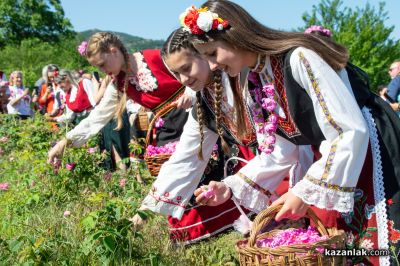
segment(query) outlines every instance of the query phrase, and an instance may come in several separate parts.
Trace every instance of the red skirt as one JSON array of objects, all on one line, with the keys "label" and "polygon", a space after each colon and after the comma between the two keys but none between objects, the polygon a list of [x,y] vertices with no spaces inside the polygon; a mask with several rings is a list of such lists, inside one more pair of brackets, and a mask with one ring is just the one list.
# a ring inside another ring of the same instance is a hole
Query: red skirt
[{"label": "red skirt", "polygon": [[[340,213],[336,211],[330,211],[313,207],[312,208],[326,227],[336,227],[345,231],[347,236],[346,249],[362,249],[366,250],[387,249],[393,244],[398,242],[400,234],[395,238],[397,230],[393,228],[393,222],[390,217],[388,211],[387,199],[376,199],[379,197],[379,190],[384,188],[383,184],[379,184],[373,174],[373,159],[370,145],[369,146],[364,164],[354,195],[354,208],[352,213]],[[356,256],[352,257],[347,257],[348,265],[381,265],[381,263],[388,265],[388,257],[370,256],[360,257],[362,256]],[[396,253],[397,248],[393,247]],[[391,257],[394,258],[392,253]]]},{"label": "red skirt", "polygon": [[[180,221],[179,220],[170,216],[168,218],[170,230],[170,237],[173,242],[181,242],[185,244],[191,244],[222,232],[232,227],[234,221],[238,219],[241,214],[231,199],[228,201],[221,205],[212,207],[212,206],[197,205],[186,209]],[[238,146],[239,150],[238,156],[247,160],[251,160],[254,156],[249,148]],[[245,165],[239,161],[237,166],[235,168],[235,172]]]}]

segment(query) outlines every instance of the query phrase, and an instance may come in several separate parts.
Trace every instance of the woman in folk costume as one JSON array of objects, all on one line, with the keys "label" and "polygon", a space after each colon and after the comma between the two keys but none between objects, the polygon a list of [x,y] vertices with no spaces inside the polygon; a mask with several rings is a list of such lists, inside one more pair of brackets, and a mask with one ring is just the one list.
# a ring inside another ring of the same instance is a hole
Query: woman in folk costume
[{"label": "woman in folk costume", "polygon": [[78,119],[87,116],[89,111],[96,106],[94,95],[94,90],[93,85],[91,80],[85,78],[77,81],[72,72],[64,69],[63,68],[55,79],[55,82],[63,90],[65,99],[63,104],[65,104],[65,110],[61,116],[54,118],[54,121],[61,123],[70,122],[74,122]]},{"label": "woman in folk costume", "polygon": [[[74,146],[80,146],[97,133],[115,116],[117,120],[117,128],[122,127],[122,116],[125,111],[125,105],[128,97],[138,104],[150,109],[156,113],[183,95],[185,87],[180,84],[171,74],[164,65],[159,50],[144,50],[133,55],[129,54],[119,38],[112,33],[106,32],[100,32],[93,35],[89,40],[86,52],[86,56],[88,60],[92,65],[97,67],[105,73],[113,77],[113,81],[107,87],[103,98],[96,108],[91,111],[90,115],[72,130],[68,132],[66,138],[61,141],[49,151],[49,162],[61,154],[66,145],[70,143]],[[166,133],[159,139],[177,139],[180,135],[179,126],[182,128],[187,116],[185,110],[173,110],[168,115],[175,117],[175,124],[169,125],[164,124],[164,128],[167,127]]]},{"label": "woman in folk costume", "polygon": [[389,265],[398,253],[400,192],[400,150],[399,121],[391,109],[376,95],[369,91],[367,78],[364,72],[348,62],[348,53],[344,47],[327,38],[301,33],[276,31],[263,26],[238,5],[228,1],[207,1],[201,10],[190,8],[180,17],[183,24],[191,33],[193,46],[208,60],[211,70],[223,69],[232,77],[237,76],[245,68],[251,69],[244,86],[253,115],[253,120],[257,133],[259,154],[237,174],[230,176],[222,182],[210,184],[217,196],[207,199],[200,189],[195,192],[198,202],[209,205],[217,205],[226,201],[232,195],[246,207],[256,211],[266,208],[281,179],[300,162],[298,150],[301,145],[313,145],[318,159],[300,175],[294,170],[291,175],[291,186],[288,192],[276,200],[274,204],[284,204],[281,210],[276,216],[276,221],[284,218],[299,219],[311,204],[326,226],[343,228],[347,232],[349,248],[388,249],[392,245],[395,250],[393,256],[371,257],[354,257],[352,262],[376,265]]},{"label": "woman in folk costume", "polygon": [[[249,120],[238,121],[239,127],[236,123],[236,112],[237,102],[243,100],[236,90],[232,91],[230,83],[237,84],[235,77],[231,81],[225,73],[212,73],[206,61],[200,57],[188,40],[189,34],[181,28],[172,33],[166,41],[162,50],[162,56],[167,66],[179,81],[196,92],[196,108],[192,109],[175,152],[167,162],[163,164],[157,179],[148,195],[142,203],[142,208],[169,215],[171,238],[175,241],[182,241],[187,244],[199,241],[221,232],[230,227],[240,215],[232,200],[216,207],[202,206],[194,203],[193,189],[208,183],[212,180],[220,180],[223,176],[223,166],[226,159],[232,156],[239,156],[248,160],[254,156],[251,150],[247,147],[255,144],[254,135],[246,133],[243,129],[249,125]],[[236,162],[232,165],[228,164],[229,174],[237,171],[243,164]],[[218,159],[220,165],[212,172],[207,171],[211,161]],[[217,149],[216,143],[224,149]],[[194,188],[185,190],[188,185]],[[204,143],[204,145],[199,148],[200,143]],[[179,194],[173,193],[180,190]]]}]

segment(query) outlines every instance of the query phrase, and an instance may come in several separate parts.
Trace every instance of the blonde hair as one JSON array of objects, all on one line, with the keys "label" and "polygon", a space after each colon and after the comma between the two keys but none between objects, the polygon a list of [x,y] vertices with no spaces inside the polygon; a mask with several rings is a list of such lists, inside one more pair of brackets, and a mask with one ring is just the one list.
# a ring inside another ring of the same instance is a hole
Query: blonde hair
[{"label": "blonde hair", "polygon": [[67,80],[69,80],[73,85],[78,86],[77,80],[74,77],[72,72],[68,70],[64,69],[61,69],[57,77],[55,77],[54,81],[57,83],[63,82]]},{"label": "blonde hair", "polygon": [[21,77],[21,83],[23,87],[23,75],[22,71],[18,70],[15,71],[13,71],[10,75],[10,79],[9,84],[10,86],[14,86],[15,85],[14,81],[14,77],[15,79],[19,74]]},{"label": "blonde hair", "polygon": [[86,58],[90,58],[99,53],[109,53],[109,49],[112,47],[118,48],[121,52],[123,56],[127,72],[125,76],[124,82],[122,90],[123,94],[121,98],[118,93],[119,101],[116,108],[115,117],[117,121],[117,130],[121,129],[123,125],[122,115],[126,108],[127,95],[126,91],[128,86],[128,74],[132,71],[129,62],[129,55],[127,50],[118,36],[110,32],[99,32],[92,35],[89,40],[86,51]]},{"label": "blonde hair", "polygon": [[211,30],[203,34],[197,35],[191,35],[192,42],[201,44],[211,41],[222,41],[233,47],[261,54],[274,55],[281,55],[287,52],[293,48],[301,46],[313,50],[318,54],[335,70],[343,69],[347,64],[349,57],[347,50],[344,46],[336,43],[329,38],[322,38],[315,35],[298,32],[287,32],[271,29],[263,25],[255,19],[246,11],[240,6],[228,0],[211,0],[204,3],[201,7],[207,7],[210,11],[218,14],[221,18],[229,21],[230,27],[221,31],[217,30]]}]

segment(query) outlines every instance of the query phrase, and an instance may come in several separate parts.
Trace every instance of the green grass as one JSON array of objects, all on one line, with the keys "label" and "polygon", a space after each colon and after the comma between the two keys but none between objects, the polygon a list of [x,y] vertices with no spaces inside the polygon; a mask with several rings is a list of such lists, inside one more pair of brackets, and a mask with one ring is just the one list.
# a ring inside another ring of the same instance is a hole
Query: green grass
[{"label": "green grass", "polygon": [[[135,215],[142,199],[146,194],[153,179],[143,163],[139,168],[148,185],[141,185],[134,180],[135,171],[132,167],[127,174],[113,173],[111,180],[104,179],[105,172],[99,165],[103,158],[101,154],[87,154],[87,147],[67,150],[64,156],[61,168],[57,172],[45,161],[52,141],[59,139],[65,130],[54,132],[48,124],[38,114],[34,120],[21,121],[2,114],[0,118],[0,138],[6,136],[8,140],[0,143],[0,147],[3,153],[0,157],[0,183],[9,183],[9,190],[0,191],[0,265],[238,265],[234,244],[242,237],[233,231],[190,246],[174,245],[169,240],[167,221],[165,217],[149,214],[149,222],[139,231],[132,230],[130,219]],[[66,162],[79,162],[73,171],[69,171],[64,167]],[[120,178],[128,178],[127,184],[123,189],[119,185]],[[67,209],[72,214],[67,217],[63,215]],[[94,146],[97,140],[89,141],[89,146]]]}]

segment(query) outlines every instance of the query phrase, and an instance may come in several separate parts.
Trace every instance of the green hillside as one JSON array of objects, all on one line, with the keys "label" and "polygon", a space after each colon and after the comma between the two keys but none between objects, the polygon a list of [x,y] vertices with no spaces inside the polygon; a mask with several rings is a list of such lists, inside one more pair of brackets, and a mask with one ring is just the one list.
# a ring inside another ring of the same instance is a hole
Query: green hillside
[{"label": "green hillside", "polygon": [[[164,40],[158,40],[146,39],[124,33],[118,32],[113,32],[119,36],[130,52],[134,52],[139,50],[153,48],[161,48],[164,42]],[[77,33],[79,41],[87,40],[93,33],[98,32],[103,30],[95,29],[91,29],[93,30],[82,31],[84,32],[79,32]]]}]

